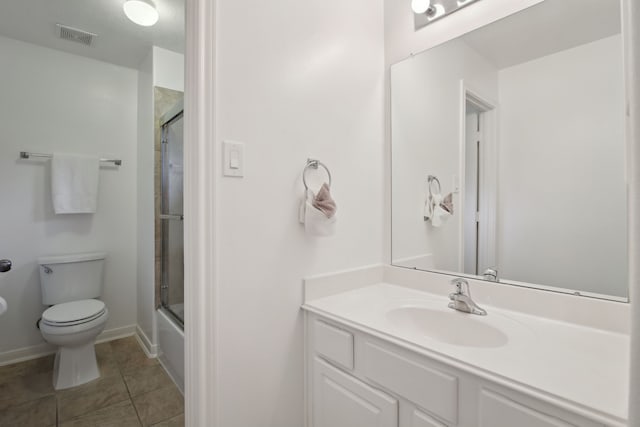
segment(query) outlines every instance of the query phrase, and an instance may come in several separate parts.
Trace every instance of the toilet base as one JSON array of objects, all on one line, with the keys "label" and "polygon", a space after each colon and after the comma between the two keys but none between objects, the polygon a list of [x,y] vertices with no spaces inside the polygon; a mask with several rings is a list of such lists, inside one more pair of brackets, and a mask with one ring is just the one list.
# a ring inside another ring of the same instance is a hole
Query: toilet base
[{"label": "toilet base", "polygon": [[81,385],[96,379],[100,377],[95,351],[94,341],[93,340],[83,345],[72,347],[59,347],[55,357],[53,377],[53,385],[56,390],[61,390]]}]

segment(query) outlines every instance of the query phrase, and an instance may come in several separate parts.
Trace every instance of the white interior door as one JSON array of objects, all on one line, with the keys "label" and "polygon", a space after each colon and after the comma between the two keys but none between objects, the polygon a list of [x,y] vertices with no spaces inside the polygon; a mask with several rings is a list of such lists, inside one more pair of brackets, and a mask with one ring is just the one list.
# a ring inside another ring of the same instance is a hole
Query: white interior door
[{"label": "white interior door", "polygon": [[463,230],[464,234],[464,250],[463,254],[464,264],[464,273],[478,275],[479,243],[479,233],[480,227],[479,223],[480,193],[480,180],[481,166],[480,161],[481,139],[480,124],[481,113],[475,112],[466,115],[465,132],[465,166]]}]

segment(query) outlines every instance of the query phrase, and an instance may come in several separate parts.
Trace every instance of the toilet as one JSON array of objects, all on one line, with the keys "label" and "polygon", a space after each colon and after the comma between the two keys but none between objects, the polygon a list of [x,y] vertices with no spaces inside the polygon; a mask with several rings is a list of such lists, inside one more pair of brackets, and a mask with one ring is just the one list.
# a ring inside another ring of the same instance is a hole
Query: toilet
[{"label": "toilet", "polygon": [[104,303],[97,299],[101,296],[103,288],[103,270],[106,253],[92,253],[52,256],[38,258],[43,304],[51,307],[43,312],[39,327],[43,337],[48,343],[58,346],[54,364],[53,383],[55,389],[59,390],[77,386],[99,378],[100,374],[97,364],[94,345],[96,337],[103,331],[108,317],[108,310]]}]

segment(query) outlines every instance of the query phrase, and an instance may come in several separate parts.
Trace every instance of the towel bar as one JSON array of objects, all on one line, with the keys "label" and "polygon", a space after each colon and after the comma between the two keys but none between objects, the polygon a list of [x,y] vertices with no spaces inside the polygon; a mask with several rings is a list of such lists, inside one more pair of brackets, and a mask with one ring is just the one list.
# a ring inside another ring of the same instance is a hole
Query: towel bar
[{"label": "towel bar", "polygon": [[325,170],[328,176],[329,181],[327,186],[331,187],[332,178],[331,173],[327,166],[318,160],[314,159],[307,159],[307,162],[303,170],[302,177],[305,190],[308,190],[308,185],[306,181],[306,177],[305,175],[308,169],[313,169],[317,170],[320,166]]},{"label": "towel bar", "polygon": [[[39,153],[21,151],[20,154],[20,158],[23,159],[28,159],[32,157],[45,158],[52,158],[53,154]],[[113,163],[117,166],[121,166],[122,164],[122,160],[118,159],[112,159],[102,158],[101,157],[100,162],[104,162]]]}]

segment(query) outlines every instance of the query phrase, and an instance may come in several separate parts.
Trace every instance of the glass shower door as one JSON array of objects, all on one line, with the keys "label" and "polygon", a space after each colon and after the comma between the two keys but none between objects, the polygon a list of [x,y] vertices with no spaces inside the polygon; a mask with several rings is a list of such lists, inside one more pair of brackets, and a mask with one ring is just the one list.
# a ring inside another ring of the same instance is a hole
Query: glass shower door
[{"label": "glass shower door", "polygon": [[184,259],[183,228],[183,112],[181,108],[177,113],[168,117],[162,124],[162,174],[161,213],[160,217],[162,222],[162,266],[161,303],[180,323],[184,325]]}]

